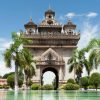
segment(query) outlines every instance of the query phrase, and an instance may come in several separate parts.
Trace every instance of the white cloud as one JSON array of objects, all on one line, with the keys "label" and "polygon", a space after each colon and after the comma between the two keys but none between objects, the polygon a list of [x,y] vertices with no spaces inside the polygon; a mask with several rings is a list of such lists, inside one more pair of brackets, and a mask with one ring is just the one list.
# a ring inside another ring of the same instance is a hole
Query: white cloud
[{"label": "white cloud", "polygon": [[10,46],[11,41],[7,39],[3,38],[0,38],[0,59],[1,57],[0,64],[0,75],[4,75],[6,73],[13,71],[13,69],[10,69],[6,68],[3,56],[4,51]]},{"label": "white cloud", "polygon": [[2,75],[2,77],[5,73],[14,72],[14,67],[12,68],[6,68],[4,60],[2,59],[0,62],[0,75]]},{"label": "white cloud", "polygon": [[11,43],[12,42],[4,38],[0,38],[0,51],[4,51],[5,50],[10,46]]},{"label": "white cloud", "polygon": [[76,16],[77,15],[73,12],[69,12],[71,13],[67,13],[65,16],[69,18],[72,18]]},{"label": "white cloud", "polygon": [[98,15],[96,12],[91,12],[86,15],[86,16],[90,18],[95,17]]},{"label": "white cloud", "polygon": [[92,18],[97,16],[99,14],[95,12],[84,13],[80,14],[76,14],[75,12],[70,12],[65,15],[65,16],[69,18],[78,17],[85,17]]},{"label": "white cloud", "polygon": [[93,25],[90,23],[88,22],[90,21],[85,21],[82,26],[81,37],[79,43],[78,42],[78,47],[81,48],[85,47],[92,38],[95,38],[99,30],[99,26],[97,25]]}]

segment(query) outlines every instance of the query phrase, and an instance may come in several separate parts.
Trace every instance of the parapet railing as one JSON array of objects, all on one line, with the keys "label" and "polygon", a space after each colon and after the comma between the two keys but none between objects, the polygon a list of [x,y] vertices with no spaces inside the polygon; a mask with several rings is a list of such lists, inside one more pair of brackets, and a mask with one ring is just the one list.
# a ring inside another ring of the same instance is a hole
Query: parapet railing
[{"label": "parapet railing", "polygon": [[37,39],[48,39],[49,38],[56,39],[60,38],[58,39],[68,39],[66,38],[79,39],[80,38],[80,34],[24,34],[23,38],[24,36],[24,38],[28,38],[32,39],[30,38]]}]

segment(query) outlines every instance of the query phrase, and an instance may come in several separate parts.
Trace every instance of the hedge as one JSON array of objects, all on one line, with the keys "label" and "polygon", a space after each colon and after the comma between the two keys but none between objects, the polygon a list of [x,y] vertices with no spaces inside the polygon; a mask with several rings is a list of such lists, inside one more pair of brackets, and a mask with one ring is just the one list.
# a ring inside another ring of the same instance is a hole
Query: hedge
[{"label": "hedge", "polygon": [[81,87],[77,84],[67,83],[63,88],[65,90],[77,90]]}]

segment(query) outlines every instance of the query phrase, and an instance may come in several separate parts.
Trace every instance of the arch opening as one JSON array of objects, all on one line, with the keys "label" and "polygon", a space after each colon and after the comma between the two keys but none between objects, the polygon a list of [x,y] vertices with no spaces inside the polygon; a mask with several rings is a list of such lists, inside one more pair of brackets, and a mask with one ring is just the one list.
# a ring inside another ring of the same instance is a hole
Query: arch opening
[{"label": "arch opening", "polygon": [[[54,75],[52,76],[56,76],[52,78],[54,78],[52,85],[53,84],[55,91],[58,87],[59,83],[59,79],[58,72],[55,68],[49,67],[47,68],[45,68],[42,72],[41,81],[41,85],[44,85],[43,78],[43,77],[46,72],[50,72]],[[46,78],[47,78],[47,77],[46,76]],[[48,79],[49,79],[49,78],[48,77]]]}]

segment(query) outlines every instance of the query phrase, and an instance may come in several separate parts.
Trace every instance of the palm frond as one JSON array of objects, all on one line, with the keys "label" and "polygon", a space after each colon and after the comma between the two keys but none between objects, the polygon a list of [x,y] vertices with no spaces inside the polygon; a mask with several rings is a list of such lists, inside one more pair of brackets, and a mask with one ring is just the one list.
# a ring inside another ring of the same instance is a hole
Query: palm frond
[{"label": "palm frond", "polygon": [[97,47],[97,38],[96,40],[95,38],[91,40],[86,48],[87,48],[87,51],[91,50],[92,48]]},{"label": "palm frond", "polygon": [[4,60],[6,64],[6,67],[11,68],[11,66],[12,54],[11,49],[6,49],[5,53],[4,54]]},{"label": "palm frond", "polygon": [[74,68],[74,64],[71,64],[69,67],[69,72],[71,73],[72,72]]}]

